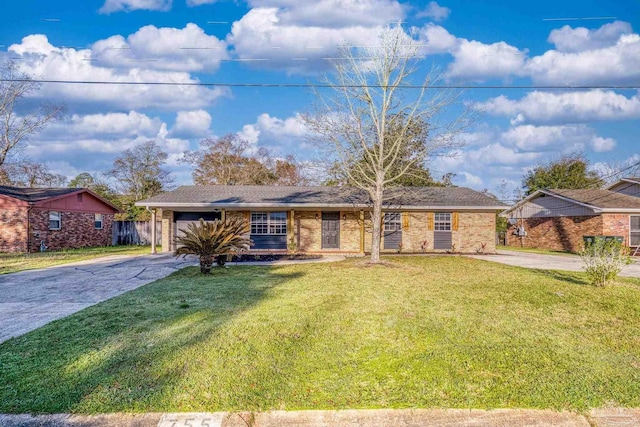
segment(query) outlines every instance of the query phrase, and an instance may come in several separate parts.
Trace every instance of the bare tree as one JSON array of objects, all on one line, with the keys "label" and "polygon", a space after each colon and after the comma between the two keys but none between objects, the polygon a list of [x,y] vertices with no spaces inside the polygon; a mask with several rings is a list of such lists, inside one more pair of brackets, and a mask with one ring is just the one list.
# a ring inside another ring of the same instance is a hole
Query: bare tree
[{"label": "bare tree", "polygon": [[30,93],[39,89],[39,85],[31,76],[20,71],[15,61],[8,61],[0,66],[0,167],[4,164],[11,152],[19,148],[20,143],[28,140],[29,136],[39,132],[50,122],[61,118],[65,106],[52,104],[41,104],[34,109],[17,114],[16,109],[22,100]]},{"label": "bare tree", "polygon": [[283,159],[274,159],[270,152],[265,148],[261,148],[254,152],[251,149],[251,144],[236,134],[228,134],[218,138],[208,138],[200,142],[201,149],[197,151],[185,152],[182,161],[193,165],[194,169],[192,174],[195,185],[303,185],[307,182],[302,173],[300,166],[293,156],[288,156]]},{"label": "bare tree", "polygon": [[4,181],[5,184],[20,187],[34,188],[39,187],[62,187],[66,186],[67,178],[63,175],[52,173],[46,164],[24,161],[13,163],[5,163],[0,169],[0,181]]},{"label": "bare tree", "polygon": [[[441,89],[429,89],[441,79],[441,75],[434,69],[421,81],[410,89],[402,87],[413,83],[411,79],[419,70],[419,45],[413,37],[407,34],[399,25],[383,29],[372,47],[359,48],[343,47],[333,73],[327,77],[327,83],[334,91],[334,96],[328,98],[318,94],[320,107],[316,113],[302,116],[318,143],[329,145],[330,154],[350,186],[366,191],[372,204],[372,232],[371,263],[380,262],[380,250],[383,204],[390,202],[388,188],[397,186],[403,176],[410,175],[436,152],[446,152],[459,145],[455,138],[469,122],[466,110],[441,124],[438,119],[444,111],[456,103],[460,92]],[[415,135],[415,129],[421,129],[421,135]]]},{"label": "bare tree", "polygon": [[168,157],[167,153],[162,151],[155,141],[147,141],[131,149],[126,150],[114,160],[113,167],[107,174],[116,179],[120,188],[124,194],[136,201],[153,196],[167,190],[171,185],[173,181],[169,172],[163,167]]}]

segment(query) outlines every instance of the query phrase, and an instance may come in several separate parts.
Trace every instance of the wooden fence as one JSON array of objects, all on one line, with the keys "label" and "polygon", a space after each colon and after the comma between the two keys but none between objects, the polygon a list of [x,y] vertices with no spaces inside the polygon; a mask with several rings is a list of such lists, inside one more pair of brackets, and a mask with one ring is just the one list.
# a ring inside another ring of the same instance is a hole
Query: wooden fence
[{"label": "wooden fence", "polygon": [[[112,232],[112,245],[116,245],[151,244],[151,221],[113,221]],[[158,245],[162,244],[161,237],[161,221],[156,221],[156,242]]]}]

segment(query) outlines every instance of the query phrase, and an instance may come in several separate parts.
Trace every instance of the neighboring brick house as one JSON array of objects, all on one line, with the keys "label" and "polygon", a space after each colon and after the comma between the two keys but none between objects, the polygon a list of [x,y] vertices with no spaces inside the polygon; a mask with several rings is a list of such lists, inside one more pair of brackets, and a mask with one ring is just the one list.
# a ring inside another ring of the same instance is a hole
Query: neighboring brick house
[{"label": "neighboring brick house", "polygon": [[[371,251],[371,205],[363,192],[332,187],[254,186],[183,186],[173,191],[136,203],[151,209],[155,217],[156,210],[162,209],[162,251],[175,250],[175,236],[190,223],[199,219],[211,220],[235,217],[245,218],[250,224],[250,237],[254,242],[251,252],[284,252],[292,250],[308,253],[331,253],[360,254]],[[413,253],[451,251],[470,253],[483,252],[495,252],[495,216],[506,207],[495,199],[470,189],[453,187],[442,188],[420,187],[393,190],[384,210],[383,251]]]},{"label": "neighboring brick house", "polygon": [[0,252],[36,252],[45,247],[49,250],[110,245],[112,240],[112,221],[117,208],[91,191],[79,188],[25,188],[0,186]]},{"label": "neighboring brick house", "polygon": [[558,189],[537,191],[503,213],[509,220],[509,226],[507,232],[507,245],[572,252],[577,252],[583,249],[583,236],[622,236],[626,245],[633,248],[640,246],[640,178],[626,178],[605,189]]}]

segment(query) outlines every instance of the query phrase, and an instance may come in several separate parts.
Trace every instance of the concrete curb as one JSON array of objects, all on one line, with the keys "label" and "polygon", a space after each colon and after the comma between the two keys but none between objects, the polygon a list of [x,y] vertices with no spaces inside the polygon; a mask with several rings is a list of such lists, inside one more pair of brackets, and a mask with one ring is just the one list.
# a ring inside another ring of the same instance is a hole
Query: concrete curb
[{"label": "concrete curb", "polygon": [[[220,412],[216,413],[185,413],[107,414],[87,416],[62,414],[48,415],[0,415],[0,425],[4,427],[144,427],[334,427],[421,427],[425,426],[442,427],[460,426],[471,427],[481,426],[500,427],[537,427],[548,426],[575,427],[637,425],[640,420],[640,410],[619,410],[615,413],[609,410],[599,410],[591,414],[590,421],[584,415],[563,411],[515,409],[477,410],[453,409],[380,409],[376,410],[343,410],[277,411],[254,413],[245,412],[235,413]],[[609,419],[616,424],[600,423]],[[621,420],[630,424],[620,424]]]}]

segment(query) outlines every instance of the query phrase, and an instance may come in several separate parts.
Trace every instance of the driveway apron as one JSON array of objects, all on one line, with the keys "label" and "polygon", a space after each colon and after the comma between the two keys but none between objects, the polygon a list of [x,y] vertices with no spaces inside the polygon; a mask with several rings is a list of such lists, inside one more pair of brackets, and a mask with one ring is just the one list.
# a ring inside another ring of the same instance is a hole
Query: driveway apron
[{"label": "driveway apron", "polygon": [[[584,271],[580,257],[576,255],[557,255],[539,254],[526,252],[503,250],[498,250],[496,255],[473,255],[469,257],[515,266],[537,269],[555,270],[576,271]],[[631,265],[625,266],[620,274],[622,276],[640,278],[640,260],[635,259]]]},{"label": "driveway apron", "polygon": [[179,269],[197,263],[192,259],[177,259],[168,254],[140,256],[113,256],[43,269],[0,275],[0,342],[38,328],[54,320],[67,316],[83,309],[164,277]]}]

